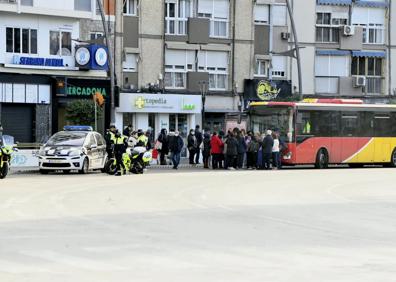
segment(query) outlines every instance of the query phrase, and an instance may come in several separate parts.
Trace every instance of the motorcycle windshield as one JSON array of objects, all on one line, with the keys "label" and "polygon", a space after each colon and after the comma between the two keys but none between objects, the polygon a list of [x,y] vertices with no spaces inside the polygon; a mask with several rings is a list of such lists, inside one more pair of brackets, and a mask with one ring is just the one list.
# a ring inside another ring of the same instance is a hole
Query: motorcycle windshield
[{"label": "motorcycle windshield", "polygon": [[15,142],[14,144],[14,137],[12,136],[6,135],[4,135],[0,138],[2,139],[0,143],[4,146],[14,146]]}]

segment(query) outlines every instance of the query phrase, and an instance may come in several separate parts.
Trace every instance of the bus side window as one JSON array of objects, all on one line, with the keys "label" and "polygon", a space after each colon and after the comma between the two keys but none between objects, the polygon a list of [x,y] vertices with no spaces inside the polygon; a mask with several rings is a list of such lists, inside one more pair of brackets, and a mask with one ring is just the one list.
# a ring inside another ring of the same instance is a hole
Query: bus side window
[{"label": "bus side window", "polygon": [[358,127],[359,129],[358,123],[358,119],[359,117],[357,112],[342,112],[341,121],[341,126],[342,136],[347,137],[359,136],[358,135]]}]

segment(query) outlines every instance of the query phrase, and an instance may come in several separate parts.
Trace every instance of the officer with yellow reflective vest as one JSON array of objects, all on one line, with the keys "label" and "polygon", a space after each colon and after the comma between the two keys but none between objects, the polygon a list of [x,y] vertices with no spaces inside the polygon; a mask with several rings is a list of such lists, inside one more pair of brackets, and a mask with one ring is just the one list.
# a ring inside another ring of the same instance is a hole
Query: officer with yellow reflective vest
[{"label": "officer with yellow reflective vest", "polygon": [[112,141],[116,132],[116,126],[114,125],[110,125],[110,127],[107,131],[105,136],[106,146],[106,151],[108,155],[109,158],[111,158],[113,153],[112,148]]},{"label": "officer with yellow reflective vest", "polygon": [[149,141],[147,136],[144,134],[143,130],[139,129],[137,134],[138,136],[137,142],[136,146],[139,147],[143,147],[147,148],[148,141]]},{"label": "officer with yellow reflective vest", "polygon": [[126,170],[125,166],[123,162],[123,154],[125,153],[128,146],[127,139],[127,137],[122,135],[117,129],[116,133],[115,133],[112,138],[112,143],[114,147],[114,153],[116,161],[116,171],[115,175],[117,176],[121,176],[122,175],[121,170],[121,166],[124,174],[126,174]]}]

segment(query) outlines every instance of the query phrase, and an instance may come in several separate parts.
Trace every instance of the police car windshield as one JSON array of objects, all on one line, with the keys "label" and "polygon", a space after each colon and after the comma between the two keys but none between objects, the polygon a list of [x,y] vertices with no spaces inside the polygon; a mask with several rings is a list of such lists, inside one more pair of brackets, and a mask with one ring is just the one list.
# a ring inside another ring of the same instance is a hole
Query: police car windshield
[{"label": "police car windshield", "polygon": [[51,137],[47,143],[48,146],[83,146],[86,137],[88,133],[84,132],[60,132]]}]

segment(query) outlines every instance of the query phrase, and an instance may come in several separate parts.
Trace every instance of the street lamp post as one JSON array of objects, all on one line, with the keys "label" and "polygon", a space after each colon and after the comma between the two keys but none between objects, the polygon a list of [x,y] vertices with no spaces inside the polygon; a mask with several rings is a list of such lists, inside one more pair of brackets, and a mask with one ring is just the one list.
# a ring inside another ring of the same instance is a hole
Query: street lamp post
[{"label": "street lamp post", "polygon": [[208,89],[207,90],[208,82],[203,80],[198,82],[200,88],[202,101],[202,114],[201,112],[202,118],[202,130],[205,130],[205,110],[206,96]]},{"label": "street lamp post", "polygon": [[286,0],[287,7],[290,19],[293,35],[296,55],[295,56],[297,61],[298,75],[299,94],[299,98],[301,101],[303,96],[302,83],[301,62],[300,51],[299,41],[298,41],[296,28],[292,10],[290,3],[290,0]]},{"label": "street lamp post", "polygon": [[114,102],[115,96],[115,81],[114,66],[114,62],[113,45],[111,44],[109,27],[106,23],[102,0],[97,0],[97,5],[100,11],[101,18],[106,42],[106,45],[108,49],[108,60],[109,64],[110,80],[110,94],[111,104],[110,123],[113,124],[115,123],[115,100]]}]

